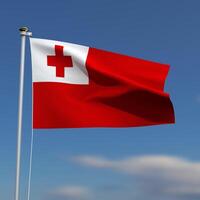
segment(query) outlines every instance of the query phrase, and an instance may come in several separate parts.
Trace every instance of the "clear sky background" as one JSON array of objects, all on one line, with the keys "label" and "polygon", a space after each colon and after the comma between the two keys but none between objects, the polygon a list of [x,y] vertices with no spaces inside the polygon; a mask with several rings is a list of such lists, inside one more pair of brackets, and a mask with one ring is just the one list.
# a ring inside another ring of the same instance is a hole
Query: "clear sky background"
[{"label": "clear sky background", "polygon": [[[165,90],[170,93],[174,105],[176,116],[176,124],[141,128],[109,129],[71,129],[35,131],[33,155],[33,172],[31,196],[31,200],[119,200],[123,199],[130,200],[134,199],[141,200],[195,200],[200,199],[200,113],[200,23],[200,0],[126,0],[122,1],[114,0],[88,0],[26,1],[22,0],[18,1],[2,0],[0,4],[0,22],[1,26],[0,49],[0,132],[1,136],[0,143],[0,199],[5,200],[14,199],[16,140],[18,100],[19,67],[20,57],[20,36],[17,28],[23,25],[29,26],[34,37],[59,40],[91,46],[164,63],[169,63],[171,67]],[[27,39],[26,58],[24,103],[22,162],[21,191],[21,200],[26,200],[28,167],[30,147],[31,127],[31,66],[29,41]]]}]

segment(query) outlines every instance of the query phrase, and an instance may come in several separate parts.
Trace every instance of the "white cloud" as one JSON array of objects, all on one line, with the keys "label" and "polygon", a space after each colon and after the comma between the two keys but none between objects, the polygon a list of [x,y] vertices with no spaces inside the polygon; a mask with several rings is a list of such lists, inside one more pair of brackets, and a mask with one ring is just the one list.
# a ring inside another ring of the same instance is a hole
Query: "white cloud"
[{"label": "white cloud", "polygon": [[56,189],[51,192],[50,191],[51,195],[62,198],[69,199],[85,199],[89,197],[91,192],[90,191],[88,188],[80,186],[65,186],[57,188]]},{"label": "white cloud", "polygon": [[72,158],[72,160],[81,164],[88,166],[99,168],[109,168],[113,166],[113,161],[110,161],[106,159],[100,157],[92,156],[82,155],[84,156],[77,156]]},{"label": "white cloud", "polygon": [[159,194],[163,197],[176,197],[177,200],[183,197],[187,199],[186,197],[196,199],[200,198],[200,162],[191,162],[191,161],[175,157],[165,156],[152,156],[130,157],[125,159],[119,160],[109,160],[104,158],[93,156],[78,156],[73,158],[73,161],[79,164],[91,167],[100,168],[104,168],[128,174],[137,177],[137,181],[144,193],[151,193],[154,197]]}]

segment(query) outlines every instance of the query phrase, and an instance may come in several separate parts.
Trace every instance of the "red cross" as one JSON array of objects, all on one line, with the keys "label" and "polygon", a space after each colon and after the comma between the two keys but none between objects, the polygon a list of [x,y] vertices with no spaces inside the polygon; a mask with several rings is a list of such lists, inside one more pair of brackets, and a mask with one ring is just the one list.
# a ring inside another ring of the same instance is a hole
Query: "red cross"
[{"label": "red cross", "polygon": [[71,56],[64,56],[64,55],[63,51],[64,47],[65,46],[55,45],[55,56],[51,55],[48,55],[47,58],[47,65],[50,66],[56,67],[56,77],[64,77],[64,72],[65,67],[73,67],[72,60]]}]

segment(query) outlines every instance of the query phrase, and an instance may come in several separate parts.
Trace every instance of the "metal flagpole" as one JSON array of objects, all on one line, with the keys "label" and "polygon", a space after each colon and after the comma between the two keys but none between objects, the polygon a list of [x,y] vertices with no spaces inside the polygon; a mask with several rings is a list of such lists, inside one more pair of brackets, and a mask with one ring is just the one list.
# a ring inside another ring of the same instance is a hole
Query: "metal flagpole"
[{"label": "metal flagpole", "polygon": [[20,177],[20,168],[21,150],[21,145],[22,127],[22,118],[23,100],[23,95],[24,77],[24,72],[25,54],[25,48],[26,36],[31,36],[31,32],[28,32],[28,28],[26,27],[22,27],[18,30],[20,31],[21,39],[21,52],[20,69],[19,86],[19,90],[18,109],[18,121],[17,140],[17,145],[16,164],[16,176],[15,195],[15,200],[19,200],[19,193],[20,187],[19,189]]}]

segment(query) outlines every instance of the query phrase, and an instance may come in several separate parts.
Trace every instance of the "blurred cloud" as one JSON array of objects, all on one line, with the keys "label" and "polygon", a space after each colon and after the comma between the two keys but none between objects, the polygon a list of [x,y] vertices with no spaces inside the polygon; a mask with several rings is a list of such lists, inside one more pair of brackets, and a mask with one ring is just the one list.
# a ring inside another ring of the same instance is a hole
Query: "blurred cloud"
[{"label": "blurred cloud", "polygon": [[[82,165],[95,168],[108,169],[118,172],[127,174],[135,177],[137,181],[137,188],[141,193],[143,197],[137,199],[144,199],[148,196],[148,199],[182,199],[191,200],[200,199],[200,162],[192,162],[188,160],[176,157],[164,156],[151,156],[129,157],[125,159],[117,160],[111,160],[100,157],[94,156],[82,155],[84,156],[77,156],[72,158],[73,161],[80,165]],[[144,193],[146,196],[145,198]]]},{"label": "blurred cloud", "polygon": [[61,186],[63,187],[59,187],[50,192],[49,191],[49,196],[51,196],[51,199],[59,199],[59,200],[63,199],[68,200],[66,199],[81,200],[86,199],[91,195],[91,191],[87,188],[82,186]]},{"label": "blurred cloud", "polygon": [[197,95],[197,102],[200,103],[200,95]]}]

